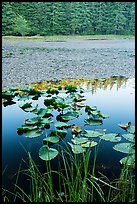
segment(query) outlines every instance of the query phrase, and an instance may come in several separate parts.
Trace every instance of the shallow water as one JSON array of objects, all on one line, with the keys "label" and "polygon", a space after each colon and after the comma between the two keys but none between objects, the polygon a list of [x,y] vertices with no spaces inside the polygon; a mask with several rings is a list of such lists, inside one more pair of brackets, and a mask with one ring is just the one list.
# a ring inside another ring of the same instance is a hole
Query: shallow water
[{"label": "shallow water", "polygon": [[[135,123],[135,79],[127,79],[121,78],[121,80],[114,80],[103,85],[95,83],[89,83],[89,81],[81,81],[81,85],[86,91],[82,94],[88,99],[82,103],[93,106],[97,106],[97,109],[101,111],[101,113],[105,113],[110,115],[110,118],[103,119],[103,124],[98,126],[94,126],[84,125],[83,119],[88,117],[85,113],[83,107],[82,115],[75,119],[68,122],[69,124],[73,123],[79,126],[82,130],[87,129],[106,129],[106,133],[118,133],[123,134],[126,132],[117,125],[120,123],[127,123],[129,120],[133,126]],[[17,134],[17,128],[21,126],[27,118],[35,117],[36,115],[32,113],[24,112],[18,105],[22,102],[17,102],[16,104],[10,105],[2,108],[2,159],[3,181],[3,187],[7,189],[11,189],[12,185],[15,181],[15,174],[18,170],[20,164],[22,160],[28,161],[28,156],[27,152],[30,152],[35,162],[39,165],[41,170],[44,172],[45,166],[45,162],[39,158],[38,154],[39,148],[43,145],[42,141],[45,136],[41,136],[36,138],[26,138],[25,136]],[[127,154],[123,154],[112,149],[112,147],[117,143],[104,141],[102,140],[99,146],[99,150],[97,156],[96,171],[103,173],[110,178],[115,178],[119,176],[120,169],[120,165],[119,160]],[[64,142],[71,141],[69,130],[64,140],[58,143],[64,147]],[[52,160],[52,167],[57,170],[58,169],[57,158]],[[44,98],[40,97],[39,102],[40,107],[44,107],[43,102]],[[94,147],[91,154],[90,162],[91,168],[92,166]],[[24,178],[23,177],[20,184],[26,187]],[[44,131],[48,133],[53,127],[53,123],[50,128]],[[58,111],[55,111],[54,121]],[[37,104],[37,101],[33,101],[33,104]],[[23,163],[22,168],[27,167]],[[76,82],[72,80],[73,85]],[[122,141],[127,141],[122,138],[121,142]],[[97,137],[94,141],[98,141]]]}]

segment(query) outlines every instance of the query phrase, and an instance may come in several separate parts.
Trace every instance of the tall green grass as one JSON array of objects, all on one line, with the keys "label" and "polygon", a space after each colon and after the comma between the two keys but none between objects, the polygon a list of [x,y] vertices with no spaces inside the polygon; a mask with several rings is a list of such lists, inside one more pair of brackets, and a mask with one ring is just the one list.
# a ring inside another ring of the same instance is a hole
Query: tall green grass
[{"label": "tall green grass", "polygon": [[[60,155],[58,158],[58,170],[52,170],[51,161],[44,161],[45,169],[45,173],[41,173],[38,167],[32,158],[30,153],[28,153],[29,165],[27,169],[21,171],[21,164],[18,171],[15,185],[14,192],[10,192],[3,188],[3,202],[11,202],[10,197],[11,193],[14,198],[14,202],[19,200],[25,202],[126,202],[135,202],[135,183],[133,175],[133,168],[125,165],[121,170],[120,178],[114,181],[110,181],[105,175],[101,174],[101,178],[97,178],[95,169],[96,165],[96,161],[98,149],[95,146],[95,152],[94,161],[91,169],[91,164],[89,167],[90,156],[91,152],[90,149],[85,153],[78,155],[74,154],[70,151],[69,147],[66,146],[63,150],[60,146]],[[18,184],[20,174],[25,174],[28,178],[30,182],[30,192],[28,193],[23,190]],[[56,183],[54,178],[56,177]]]}]

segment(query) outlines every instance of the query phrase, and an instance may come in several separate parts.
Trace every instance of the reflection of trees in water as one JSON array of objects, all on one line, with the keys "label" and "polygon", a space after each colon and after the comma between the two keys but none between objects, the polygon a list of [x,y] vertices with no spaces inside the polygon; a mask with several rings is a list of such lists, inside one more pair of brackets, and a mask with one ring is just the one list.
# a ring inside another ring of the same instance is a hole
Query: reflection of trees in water
[{"label": "reflection of trees in water", "polygon": [[88,89],[92,91],[92,94],[96,92],[98,88],[99,89],[104,89],[104,90],[109,88],[111,90],[115,84],[117,87],[117,91],[123,84],[127,85],[126,84],[128,80],[129,79],[121,76],[117,77],[116,76],[112,76],[105,79],[94,79],[90,80],[82,79],[69,79],[65,78],[61,80],[51,81],[53,80],[49,81],[47,80],[39,82],[34,82],[26,85],[30,85],[34,88],[38,90],[42,90],[50,88],[58,88],[56,87],[61,86],[63,87],[69,85],[80,87]]}]

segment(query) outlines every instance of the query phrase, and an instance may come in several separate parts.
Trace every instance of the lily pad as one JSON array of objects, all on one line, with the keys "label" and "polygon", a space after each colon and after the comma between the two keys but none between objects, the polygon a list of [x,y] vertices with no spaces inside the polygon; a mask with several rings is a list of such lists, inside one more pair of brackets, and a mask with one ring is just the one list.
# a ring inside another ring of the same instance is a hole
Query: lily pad
[{"label": "lily pad", "polygon": [[48,98],[44,100],[44,105],[46,106],[50,106],[50,105],[54,106],[54,102],[56,101],[56,97],[51,97],[53,98]]},{"label": "lily pad", "polygon": [[83,134],[84,136],[89,137],[94,137],[92,138],[98,137],[103,135],[103,134],[97,131],[91,130],[85,130]]},{"label": "lily pad", "polygon": [[94,120],[90,118],[86,119],[84,121],[86,125],[97,126],[97,125],[101,125],[103,122],[101,120],[97,121],[99,120]]},{"label": "lily pad", "polygon": [[77,87],[75,86],[70,85],[63,87],[66,88],[64,89],[68,91],[65,93],[76,92],[77,92]]},{"label": "lily pad", "polygon": [[47,137],[43,139],[43,143],[46,142],[56,143],[59,142],[59,137],[55,136],[49,136],[51,137]]},{"label": "lily pad", "polygon": [[93,147],[97,145],[98,143],[93,141],[89,141],[80,145],[83,147],[87,147],[85,148],[89,147]]},{"label": "lily pad", "polygon": [[54,108],[59,110],[60,111],[61,110],[69,107],[69,105],[64,103],[55,101],[54,103],[53,101],[53,104]]},{"label": "lily pad", "polygon": [[30,107],[22,109],[26,112],[33,112],[35,109],[35,107]]},{"label": "lily pad", "polygon": [[63,122],[56,122],[55,125],[56,128],[61,128],[65,127],[65,128],[69,126],[67,123]]},{"label": "lily pad", "polygon": [[40,121],[42,124],[49,124],[54,121],[49,118],[41,118]]},{"label": "lily pad", "polygon": [[71,139],[71,141],[75,144],[80,144],[84,143],[88,141],[88,138],[80,137],[81,138],[76,137],[75,139]]},{"label": "lily pad", "polygon": [[17,94],[18,96],[18,93],[11,91],[6,91],[2,92],[2,98],[8,100],[9,101],[13,99]]},{"label": "lily pad", "polygon": [[85,107],[85,104],[78,102],[77,102],[74,104],[78,107]]},{"label": "lily pad", "polygon": [[108,114],[100,113],[100,116],[104,118],[102,119],[108,118],[111,116]]},{"label": "lily pad", "polygon": [[133,154],[135,151],[131,145],[131,143],[120,143],[115,145],[114,145],[113,149],[120,152],[124,153]]},{"label": "lily pad", "polygon": [[135,126],[131,126],[127,128],[127,131],[132,134],[136,133],[135,132]]},{"label": "lily pad", "polygon": [[37,97],[41,96],[42,92],[38,90],[34,89],[30,89],[27,91],[29,94],[30,95],[39,96]]},{"label": "lily pad", "polygon": [[63,137],[67,134],[67,131],[65,130],[51,130],[50,135],[50,136],[54,136]]},{"label": "lily pad", "polygon": [[20,100],[24,100],[24,101],[32,98],[33,97],[27,94],[19,94],[16,96],[17,100],[22,101]]},{"label": "lily pad", "polygon": [[22,132],[27,131],[28,131],[36,129],[38,129],[38,127],[37,126],[29,125],[23,125],[17,129],[19,132],[24,131]]},{"label": "lily pad", "polygon": [[135,140],[135,136],[136,135],[132,134],[128,133],[130,134],[123,134],[122,136],[127,140],[131,142],[134,142]]},{"label": "lily pad", "polygon": [[95,114],[91,114],[89,119],[93,120],[94,121],[102,121],[103,119],[104,118],[100,116],[100,114],[99,116],[96,110]]},{"label": "lily pad", "polygon": [[56,94],[56,95],[60,92],[56,89],[53,89],[49,88],[47,91],[48,94],[53,94],[51,95]]},{"label": "lily pad", "polygon": [[65,121],[67,121],[75,119],[78,115],[74,112],[68,112],[64,114],[60,117]]},{"label": "lily pad", "polygon": [[32,102],[28,102],[26,103],[20,104],[19,107],[23,109],[24,109],[28,108],[33,107],[31,106]]},{"label": "lily pad", "polygon": [[91,111],[94,111],[98,108],[95,106],[92,107],[87,105],[86,107],[85,105],[85,113],[86,111],[89,115],[93,112]]},{"label": "lily pad", "polygon": [[85,152],[86,150],[79,145],[77,145],[67,142],[71,147],[72,150],[74,154],[79,154]]},{"label": "lily pad", "polygon": [[83,96],[78,96],[77,98],[77,95],[74,99],[75,102],[80,102],[84,100],[85,100],[87,99]]},{"label": "lily pad", "polygon": [[29,131],[25,133],[24,132],[25,137],[27,137],[32,138],[37,137],[42,135],[43,131],[39,130],[40,129],[37,129]]},{"label": "lily pad", "polygon": [[11,100],[7,100],[9,101],[5,101],[3,102],[3,106],[6,107],[6,106],[15,104],[17,103]]},{"label": "lily pad", "polygon": [[117,139],[118,134],[108,133],[110,134],[104,134],[101,136],[100,137],[101,139],[112,142],[119,142],[119,138],[120,140],[119,136]]},{"label": "lily pad", "polygon": [[51,110],[43,108],[40,108],[37,113],[39,117],[48,117],[53,116],[51,112]]},{"label": "lily pad", "polygon": [[41,118],[39,117],[35,117],[33,118],[32,118],[25,120],[25,124],[30,125],[39,124],[41,120]]},{"label": "lily pad", "polygon": [[47,161],[53,159],[58,155],[58,151],[57,150],[53,148],[49,148],[47,145],[43,145],[39,150],[39,157],[43,160]]}]

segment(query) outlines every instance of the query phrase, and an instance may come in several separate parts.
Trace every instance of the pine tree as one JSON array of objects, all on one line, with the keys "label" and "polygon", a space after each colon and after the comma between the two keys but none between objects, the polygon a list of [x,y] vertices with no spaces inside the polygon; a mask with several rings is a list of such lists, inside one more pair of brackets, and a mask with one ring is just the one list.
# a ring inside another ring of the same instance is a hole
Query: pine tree
[{"label": "pine tree", "polygon": [[64,35],[75,34],[79,34],[83,35],[90,34],[134,34],[135,30],[135,2],[2,2],[2,35],[34,35],[38,34],[43,35],[49,35],[60,34]]}]

